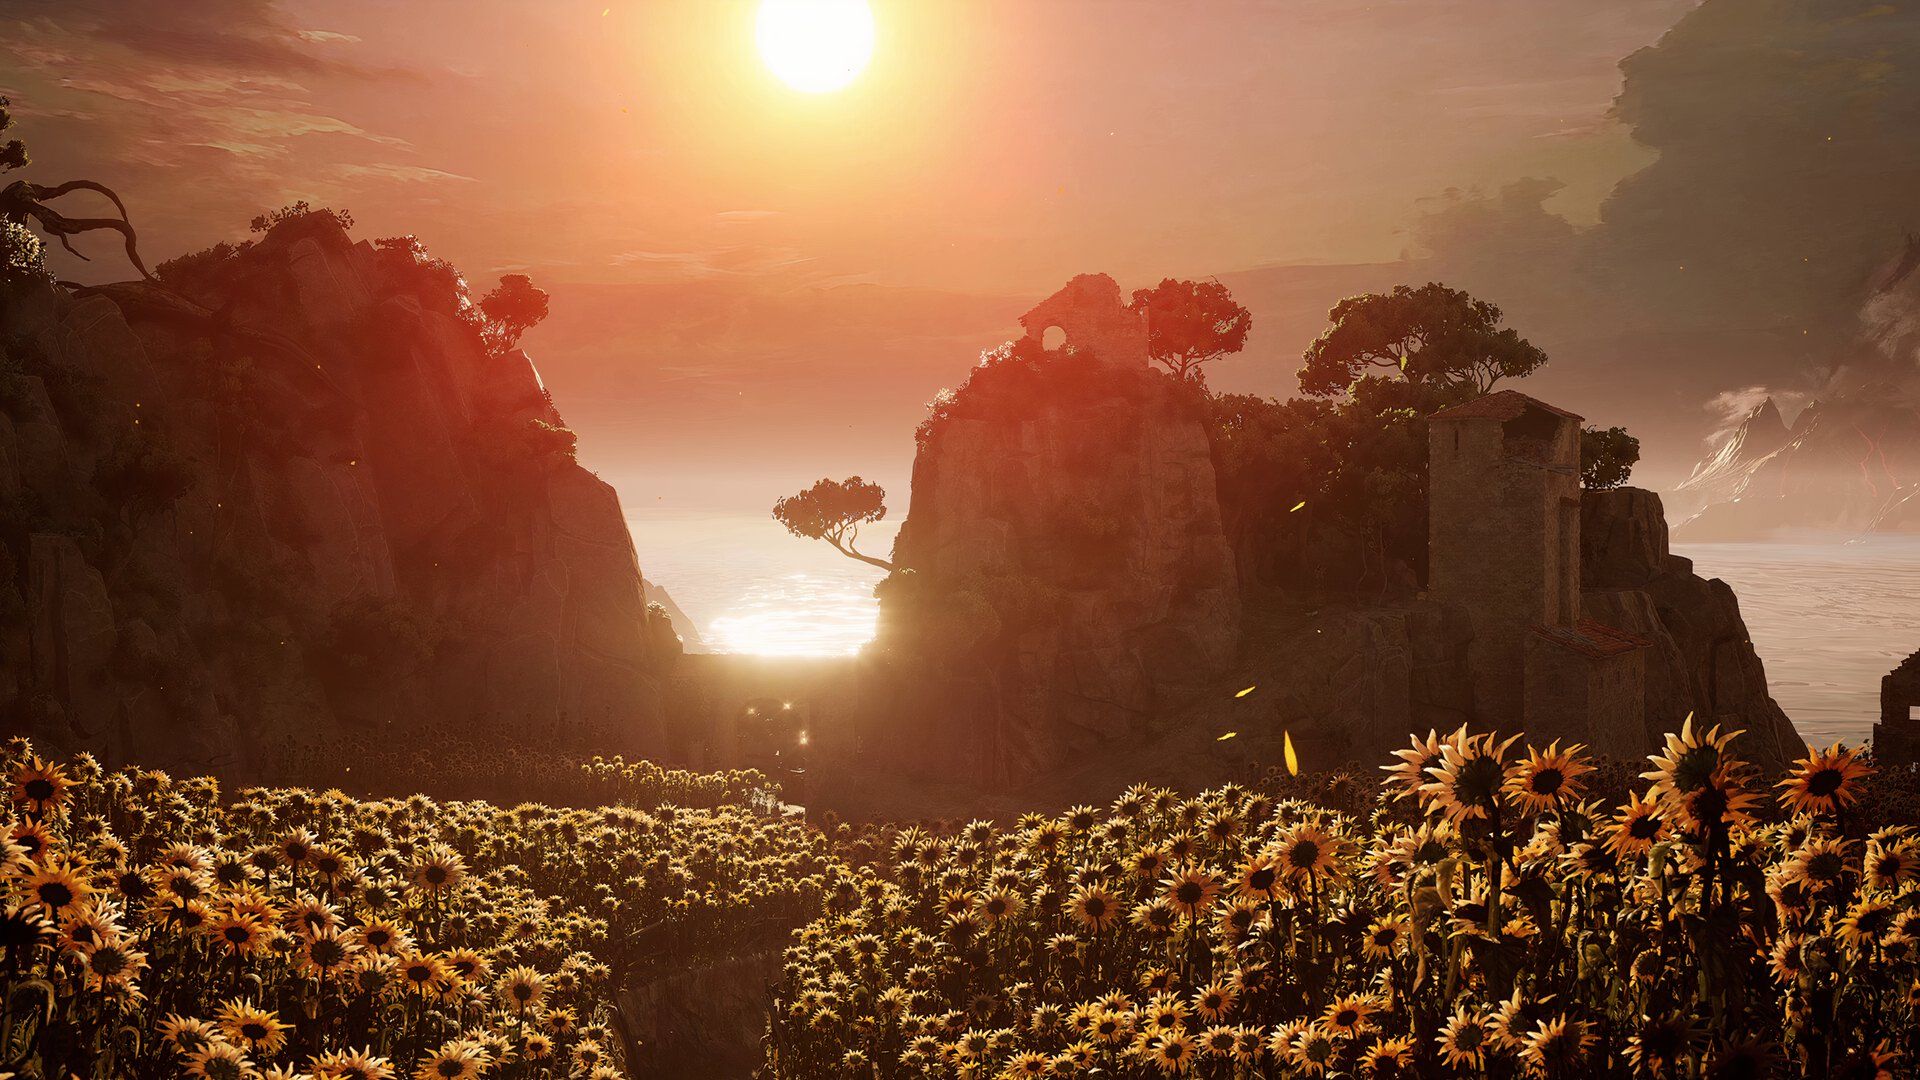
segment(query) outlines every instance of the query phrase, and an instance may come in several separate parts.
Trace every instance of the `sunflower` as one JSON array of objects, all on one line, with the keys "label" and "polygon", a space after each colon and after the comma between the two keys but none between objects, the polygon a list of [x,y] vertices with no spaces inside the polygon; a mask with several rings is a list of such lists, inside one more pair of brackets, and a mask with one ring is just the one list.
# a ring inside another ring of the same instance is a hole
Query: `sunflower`
[{"label": "sunflower", "polygon": [[1871,889],[1888,892],[1897,892],[1904,884],[1920,879],[1920,856],[1916,855],[1915,846],[1909,841],[1892,841],[1876,838],[1869,841],[1863,865],[1864,882]]},{"label": "sunflower", "polygon": [[522,965],[506,970],[496,984],[496,996],[504,1005],[522,1013],[541,1004],[546,994],[547,979],[533,968]]},{"label": "sunflower", "polygon": [[979,909],[980,914],[984,917],[989,927],[997,927],[1016,918],[1024,906],[1024,902],[1018,893],[1005,889],[994,889],[983,895]]},{"label": "sunflower", "polygon": [[1753,809],[1759,802],[1759,796],[1747,790],[1736,774],[1725,771],[1717,771],[1695,782],[1684,792],[1674,797],[1680,819],[1693,830],[1706,834],[1736,831],[1754,822]]},{"label": "sunflower", "polygon": [[1483,1018],[1458,1006],[1436,1039],[1447,1065],[1457,1069],[1480,1069],[1489,1039],[1489,1033]]},{"label": "sunflower", "polygon": [[227,1002],[220,1007],[216,1021],[221,1032],[229,1042],[251,1052],[270,1056],[278,1052],[286,1043],[286,1033],[292,1027],[281,1022],[276,1014],[237,998]]},{"label": "sunflower", "polygon": [[409,991],[422,996],[436,995],[442,992],[454,978],[446,964],[437,954],[416,952],[399,957],[398,970],[402,983]]},{"label": "sunflower", "polygon": [[432,844],[423,851],[410,869],[410,880],[415,888],[426,893],[437,895],[457,885],[467,872],[467,868],[461,856],[451,848],[443,844]]},{"label": "sunflower", "polygon": [[1825,749],[1808,748],[1807,756],[1796,760],[1786,777],[1776,785],[1782,789],[1777,797],[1780,804],[1795,813],[1838,812],[1858,799],[1861,780],[1875,771],[1871,765],[1860,759],[1857,751],[1838,743]]},{"label": "sunflower", "polygon": [[1380,1008],[1379,1000],[1369,995],[1348,995],[1330,1002],[1320,1017],[1319,1024],[1327,1031],[1349,1039],[1372,1027],[1371,1015]]},{"label": "sunflower", "polygon": [[88,987],[95,990],[116,989],[131,989],[139,975],[147,969],[148,961],[145,953],[132,949],[118,941],[107,941],[92,949],[85,957],[86,981]]},{"label": "sunflower", "polygon": [[1188,865],[1169,875],[1163,886],[1161,899],[1179,915],[1189,920],[1197,918],[1211,906],[1219,890],[1219,885],[1213,874],[1203,866]]},{"label": "sunflower", "polygon": [[1682,1015],[1648,1020],[1629,1038],[1626,1057],[1638,1069],[1660,1076],[1691,1053],[1699,1035],[1689,1019]]},{"label": "sunflower", "polygon": [[323,978],[341,973],[351,964],[358,950],[345,938],[335,931],[326,930],[315,933],[301,941],[297,953],[300,965],[309,974]]},{"label": "sunflower", "polygon": [[1229,983],[1216,980],[1206,986],[1195,991],[1192,1000],[1195,1011],[1203,1019],[1214,1024],[1222,1023],[1232,1012],[1237,1002],[1238,994]]},{"label": "sunflower", "polygon": [[268,949],[270,941],[265,924],[256,916],[251,914],[229,915],[212,918],[206,925],[203,932],[230,955],[236,957],[258,956]]},{"label": "sunflower", "polygon": [[186,1069],[188,1075],[206,1080],[249,1080],[254,1072],[252,1063],[242,1049],[215,1036],[187,1056]]},{"label": "sunflower", "polygon": [[1533,1070],[1551,1075],[1558,1075],[1582,1066],[1590,1049],[1597,1040],[1584,1021],[1562,1017],[1542,1019],[1522,1041],[1521,1057]]},{"label": "sunflower", "polygon": [[1451,822],[1490,818],[1497,809],[1505,781],[1505,756],[1519,736],[1513,736],[1501,743],[1494,734],[1467,735],[1464,728],[1442,746],[1442,763],[1427,770],[1430,780],[1420,788],[1423,804],[1431,811],[1438,810]]},{"label": "sunflower", "polygon": [[1411,746],[1392,752],[1400,761],[1396,764],[1378,767],[1389,774],[1383,782],[1393,799],[1402,799],[1419,795],[1421,789],[1430,779],[1429,771],[1444,765],[1443,747],[1448,742],[1465,738],[1465,732],[1463,728],[1447,740],[1442,740],[1436,731],[1431,729],[1424,741],[1416,736],[1411,738]]},{"label": "sunflower", "polygon": [[1629,792],[1627,802],[1620,807],[1607,834],[1606,845],[1618,858],[1623,860],[1643,855],[1668,835],[1669,825],[1658,801],[1652,798],[1644,798],[1638,793]]},{"label": "sunflower", "polygon": [[1236,888],[1239,895],[1268,899],[1272,899],[1278,895],[1282,882],[1281,869],[1272,857],[1264,853],[1258,853],[1246,859],[1241,868]]},{"label": "sunflower", "polygon": [[32,818],[41,818],[57,813],[66,801],[72,782],[60,765],[48,762],[35,755],[30,755],[16,766],[12,776],[11,795],[14,804],[22,806]]},{"label": "sunflower", "polygon": [[1577,801],[1582,784],[1578,777],[1594,770],[1580,757],[1585,745],[1576,743],[1562,750],[1557,739],[1542,752],[1528,746],[1526,759],[1515,761],[1508,769],[1504,789],[1523,812],[1540,813],[1557,808],[1564,802]]},{"label": "sunflower", "polygon": [[1273,855],[1285,875],[1292,880],[1340,879],[1343,875],[1340,860],[1350,852],[1353,843],[1332,833],[1314,822],[1308,821],[1295,826],[1274,846]]},{"label": "sunflower", "polygon": [[59,919],[82,910],[93,893],[92,887],[76,866],[66,860],[50,858],[37,865],[20,888],[29,901],[51,918]]},{"label": "sunflower", "polygon": [[463,1040],[457,1040],[446,1043],[426,1057],[414,1071],[414,1080],[473,1080],[478,1077],[483,1066],[483,1059],[473,1046]]},{"label": "sunflower", "polygon": [[1362,941],[1362,951],[1367,957],[1377,960],[1385,960],[1404,950],[1410,927],[1406,919],[1398,916],[1389,916],[1372,921]]},{"label": "sunflower", "polygon": [[1097,935],[1102,933],[1114,924],[1121,916],[1120,906],[1113,896],[1098,885],[1083,885],[1075,891],[1069,906],[1072,916],[1078,923],[1092,933]]},{"label": "sunflower", "polygon": [[373,1055],[369,1048],[359,1050],[331,1051],[320,1054],[313,1059],[311,1069],[314,1080],[394,1080],[394,1068],[386,1058]]},{"label": "sunflower", "polygon": [[1739,769],[1741,763],[1729,751],[1732,741],[1745,732],[1736,730],[1722,735],[1718,724],[1699,737],[1694,732],[1693,715],[1689,713],[1678,735],[1670,732],[1665,735],[1664,753],[1649,755],[1649,761],[1657,767],[1641,774],[1641,778],[1653,781],[1650,796],[1659,801],[1675,801],[1708,783],[1710,779]]},{"label": "sunflower", "polygon": [[1191,1070],[1195,1051],[1194,1042],[1182,1031],[1170,1031],[1154,1037],[1148,1045],[1147,1060],[1164,1074],[1173,1075],[1183,1075]]}]

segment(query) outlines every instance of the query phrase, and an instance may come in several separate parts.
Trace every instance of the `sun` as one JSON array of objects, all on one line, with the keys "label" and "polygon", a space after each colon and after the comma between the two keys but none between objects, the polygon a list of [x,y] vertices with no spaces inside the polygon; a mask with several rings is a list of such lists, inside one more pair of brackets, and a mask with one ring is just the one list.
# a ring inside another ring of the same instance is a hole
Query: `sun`
[{"label": "sun", "polygon": [[756,34],[759,51],[770,72],[794,89],[809,93],[823,93],[845,87],[864,69],[872,54],[875,38],[873,14],[867,0],[761,0]]}]

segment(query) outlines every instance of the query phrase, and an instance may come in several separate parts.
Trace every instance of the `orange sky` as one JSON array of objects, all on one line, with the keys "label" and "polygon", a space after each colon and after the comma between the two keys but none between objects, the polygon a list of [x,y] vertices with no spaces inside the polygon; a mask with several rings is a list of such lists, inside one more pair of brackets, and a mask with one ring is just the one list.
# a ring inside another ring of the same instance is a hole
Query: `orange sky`
[{"label": "orange sky", "polygon": [[1042,290],[1083,269],[1107,269],[1126,281],[1302,261],[1368,261],[1397,256],[1418,201],[1450,186],[1497,185],[1520,175],[1554,175],[1570,184],[1553,206],[1584,220],[1613,182],[1646,159],[1604,115],[1620,80],[1615,64],[1693,6],[1688,0],[1275,0],[1263,2],[876,0],[878,40],[871,67],[846,90],[817,96],[792,91],[769,76],[753,51],[752,4],[719,0],[287,0],[192,0],[10,0],[0,12],[0,79],[47,174],[87,174],[118,183],[160,259],[240,230],[255,212],[298,197],[352,209],[368,235],[412,231],[479,281],[513,267],[568,281],[869,281],[993,292]]}]

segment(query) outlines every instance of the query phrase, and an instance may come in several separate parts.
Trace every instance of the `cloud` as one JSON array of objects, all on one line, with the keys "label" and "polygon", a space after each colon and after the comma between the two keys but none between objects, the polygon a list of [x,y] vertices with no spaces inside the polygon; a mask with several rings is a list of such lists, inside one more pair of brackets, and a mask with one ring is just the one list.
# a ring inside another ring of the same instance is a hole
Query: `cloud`
[{"label": "cloud", "polygon": [[367,180],[409,183],[477,182],[477,178],[425,167],[388,163],[341,165],[335,171],[344,180]]}]

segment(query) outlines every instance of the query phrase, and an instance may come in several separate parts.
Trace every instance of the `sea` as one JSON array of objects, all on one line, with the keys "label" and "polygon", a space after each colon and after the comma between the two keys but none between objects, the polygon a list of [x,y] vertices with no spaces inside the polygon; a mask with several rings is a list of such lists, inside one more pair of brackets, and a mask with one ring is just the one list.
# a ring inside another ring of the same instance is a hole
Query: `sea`
[{"label": "sea", "polygon": [[[1867,540],[1675,545],[1675,553],[1692,558],[1700,575],[1725,579],[1734,588],[1773,695],[1808,742],[1865,741],[1878,715],[1879,678],[1920,646],[1920,539],[1876,538]],[[697,625],[705,651],[797,655],[845,655],[856,651],[873,635],[878,608],[872,591],[882,575],[879,570],[846,558],[820,542],[794,538],[768,516],[696,511],[657,511],[631,517],[630,523],[647,578],[664,587]],[[898,524],[885,521],[861,534],[861,549],[885,557]]]},{"label": "sea", "polygon": [[1880,678],[1920,646],[1920,538],[1875,537],[1848,541],[1676,544],[1673,551],[1694,560],[1696,573],[1725,580],[1733,587],[1773,695],[1806,741],[1822,745],[1843,740],[1855,746],[1867,739],[1878,717]]}]

